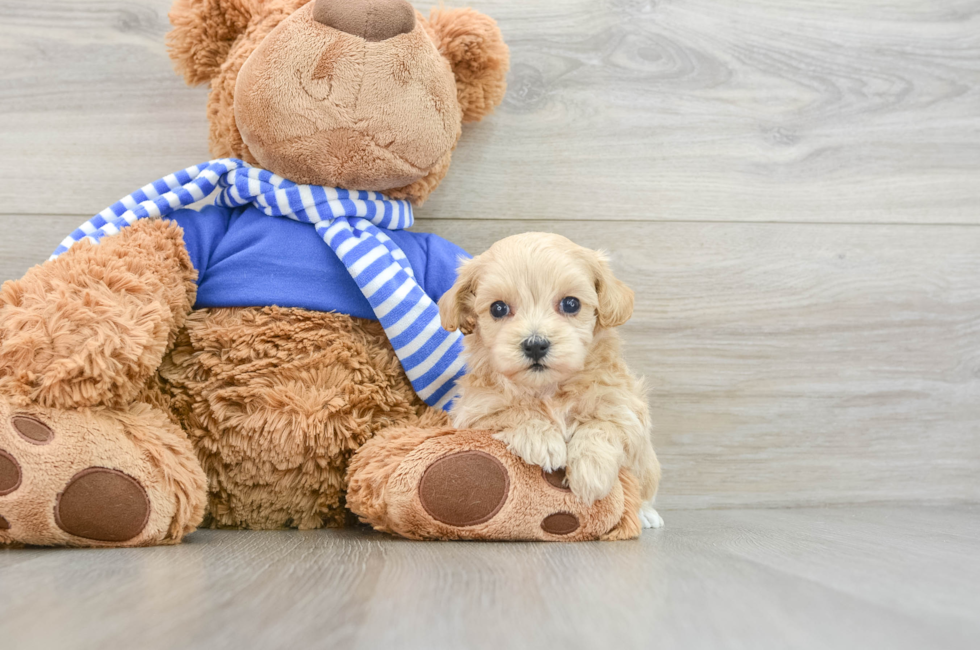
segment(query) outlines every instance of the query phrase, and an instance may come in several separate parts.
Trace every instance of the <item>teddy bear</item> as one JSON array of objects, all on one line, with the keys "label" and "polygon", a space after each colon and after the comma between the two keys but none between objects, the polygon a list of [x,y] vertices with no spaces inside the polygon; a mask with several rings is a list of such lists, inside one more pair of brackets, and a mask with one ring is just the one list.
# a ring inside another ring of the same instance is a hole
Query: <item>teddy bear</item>
[{"label": "teddy bear", "polygon": [[[588,506],[575,500],[558,474],[525,465],[487,432],[453,431],[446,415],[454,381],[463,372],[458,339],[438,326],[437,300],[452,285],[463,250],[437,236],[410,232],[411,216],[446,175],[464,123],[483,119],[503,99],[509,52],[493,19],[471,9],[436,9],[426,18],[404,0],[175,0],[168,43],[176,67],[190,84],[211,84],[207,108],[214,161],[188,168],[146,186],[93,218],[65,240],[53,257],[0,288],[0,543],[87,547],[174,544],[199,526],[245,529],[318,528],[362,521],[384,531],[418,539],[623,539],[638,535],[637,487],[628,473],[605,499]],[[216,191],[213,205],[190,207]]]}]

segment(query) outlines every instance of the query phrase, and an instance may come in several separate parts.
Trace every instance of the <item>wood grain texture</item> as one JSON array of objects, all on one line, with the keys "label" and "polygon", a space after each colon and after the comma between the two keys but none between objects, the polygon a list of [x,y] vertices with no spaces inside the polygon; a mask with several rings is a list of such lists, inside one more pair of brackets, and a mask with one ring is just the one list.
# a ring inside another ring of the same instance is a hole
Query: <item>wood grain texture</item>
[{"label": "wood grain texture", "polygon": [[[922,506],[980,499],[980,0],[742,0],[467,0],[497,19],[513,52],[506,102],[488,121],[466,127],[448,178],[418,214],[421,226],[478,253],[499,237],[528,230],[552,230],[613,253],[615,269],[638,293],[637,314],[623,330],[631,364],[648,379],[664,478],[660,501],[668,526],[635,542],[582,545],[411,543],[360,530],[266,533],[198,531],[180,548],[74,551],[0,550],[0,646],[20,649],[322,647],[377,648],[780,648],[974,648],[980,629],[980,509],[975,505]],[[148,181],[207,158],[206,88],[187,88],[173,72],[163,46],[170,0],[0,0],[0,281],[20,276],[82,221]],[[789,506],[892,501],[892,507],[738,509],[750,505]]]},{"label": "wood grain texture", "polygon": [[[617,273],[638,292],[636,314],[622,329],[631,366],[647,378],[656,428],[655,442],[665,470],[659,502],[666,509],[863,502],[943,502],[980,501],[980,435],[980,229],[973,227],[663,223],[608,223],[599,228],[586,222],[428,220],[418,224],[479,253],[497,239],[526,230],[555,231],[588,246],[612,250]],[[20,231],[16,245],[0,244],[0,279],[15,277],[45,257],[82,217],[32,219]]]},{"label": "wood grain texture", "polygon": [[[513,52],[510,92],[493,118],[467,128],[447,181],[420,213],[429,218],[493,219],[498,218],[980,224],[980,0],[875,0],[871,2],[748,0],[739,2],[626,0],[472,0],[471,4],[497,18]],[[0,212],[13,215],[94,213],[148,181],[206,159],[205,89],[187,89],[172,71],[163,43],[170,0],[0,1],[0,178]]]},{"label": "wood grain texture", "polygon": [[418,543],[396,540],[363,530],[296,532],[197,531],[180,547],[107,550],[0,550],[0,629],[5,647],[29,650],[137,647],[143,649],[303,648],[512,649],[649,648],[695,650],[712,648],[793,649],[940,648],[947,650],[975,648],[980,628],[980,510],[976,506],[952,508],[864,508],[769,510],[687,511],[669,514],[665,530],[647,531],[638,542],[559,544]]},{"label": "wood grain texture", "polygon": [[65,237],[72,232],[91,216],[54,216],[48,215],[27,220],[0,214],[0,228],[8,230],[5,234],[0,235],[0,282],[21,277],[29,268],[46,260]]}]

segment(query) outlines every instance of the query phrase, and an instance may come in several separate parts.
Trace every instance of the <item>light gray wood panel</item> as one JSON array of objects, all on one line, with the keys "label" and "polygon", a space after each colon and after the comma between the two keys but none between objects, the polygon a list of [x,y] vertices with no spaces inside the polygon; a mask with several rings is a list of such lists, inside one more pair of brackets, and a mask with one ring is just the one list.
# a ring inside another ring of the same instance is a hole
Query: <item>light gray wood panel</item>
[{"label": "light gray wood panel", "polygon": [[655,440],[665,471],[660,500],[666,507],[712,507],[743,504],[806,504],[908,500],[980,500],[980,229],[971,227],[871,226],[750,224],[604,224],[602,228],[583,222],[427,222],[422,225],[477,252],[504,236],[528,230],[558,231],[585,245],[612,251],[617,272],[638,292],[635,317],[622,329],[632,367],[647,377],[656,428]]},{"label": "light gray wood panel", "polygon": [[[560,231],[583,244],[611,250],[619,275],[637,290],[637,312],[623,330],[631,365],[647,378],[656,426],[655,441],[666,471],[659,501],[666,508],[902,501],[980,501],[980,229],[967,226],[868,226],[761,224],[607,223],[601,229],[584,222],[463,221],[428,220],[418,226],[453,240],[476,253],[506,235],[529,230]],[[59,217],[30,220],[19,230],[16,244],[0,244],[0,279],[15,277],[45,256],[82,218]],[[0,218],[0,231],[11,232],[7,219]]]},{"label": "light gray wood panel", "polygon": [[76,229],[89,217],[71,216],[39,216],[29,219],[0,215],[0,229],[4,232],[0,236],[0,282],[21,277],[30,267],[45,262],[65,237]]},{"label": "light gray wood panel", "polygon": [[665,530],[647,531],[638,542],[563,544],[416,543],[391,539],[365,530],[296,532],[199,531],[180,547],[131,550],[0,550],[0,626],[6,647],[28,650],[120,647],[196,649],[314,647],[373,648],[564,648],[760,649],[973,648],[980,629],[980,511],[975,507],[932,509],[906,507],[772,510],[682,511],[667,513]]},{"label": "light gray wood panel", "polygon": [[[502,108],[488,121],[467,127],[447,181],[419,213],[430,218],[502,218],[844,222],[980,223],[980,30],[976,28],[979,0],[876,0],[872,2],[749,0],[739,2],[623,0],[473,0],[471,4],[497,18],[514,53],[510,90]],[[187,89],[172,71],[163,46],[169,0],[0,1],[0,204],[6,214],[94,213],[148,181],[206,158],[205,89]]]},{"label": "light gray wood panel", "polygon": [[207,90],[187,88],[173,70],[164,46],[170,0],[112,1],[42,1],[27,3],[4,0],[0,2],[0,128],[1,174],[0,203],[5,214],[95,214],[121,197],[170,172],[207,160],[207,125],[204,112]]}]

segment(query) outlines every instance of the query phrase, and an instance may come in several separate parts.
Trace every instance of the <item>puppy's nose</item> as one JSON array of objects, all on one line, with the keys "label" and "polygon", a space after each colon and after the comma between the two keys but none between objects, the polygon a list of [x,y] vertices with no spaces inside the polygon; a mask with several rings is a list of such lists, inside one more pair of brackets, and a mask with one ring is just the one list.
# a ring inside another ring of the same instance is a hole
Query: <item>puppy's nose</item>
[{"label": "puppy's nose", "polygon": [[531,337],[522,341],[522,348],[525,356],[535,362],[539,361],[546,356],[550,347],[550,341],[542,337]]},{"label": "puppy's nose", "polygon": [[385,40],[401,34],[411,32],[415,26],[415,9],[405,0],[314,0],[313,17],[317,22],[350,34],[375,42]]}]

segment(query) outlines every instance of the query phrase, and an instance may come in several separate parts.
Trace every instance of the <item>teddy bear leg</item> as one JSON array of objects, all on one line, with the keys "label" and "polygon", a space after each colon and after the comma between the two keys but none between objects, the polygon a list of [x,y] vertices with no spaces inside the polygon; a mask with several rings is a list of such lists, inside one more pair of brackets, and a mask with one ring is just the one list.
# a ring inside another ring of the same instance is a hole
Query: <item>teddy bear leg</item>
[{"label": "teddy bear leg", "polygon": [[355,455],[349,467],[347,505],[364,521],[377,529],[415,539],[534,540],[547,541],[572,541],[633,539],[640,534],[638,511],[640,499],[636,480],[625,470],[609,496],[589,506],[576,498],[564,484],[563,470],[545,474],[542,468],[525,464],[487,431],[458,431],[446,428],[406,427],[386,430],[367,442]]},{"label": "teddy bear leg", "polygon": [[0,290],[0,543],[87,546],[129,546],[176,542],[198,524],[203,514],[206,478],[186,436],[161,409],[139,401],[155,377],[164,353],[185,321],[194,299],[196,275],[188,258],[179,227],[165,222],[144,220],[97,244],[80,243],[57,259],[31,268],[21,279],[5,283]]},{"label": "teddy bear leg", "polygon": [[417,412],[421,407],[379,323],[339,314],[270,307],[194,311],[160,369],[172,398],[172,409],[194,445],[209,479],[209,524],[215,527],[260,529],[340,527],[351,519],[344,505],[345,473],[350,456],[377,431],[418,419]]},{"label": "teddy bear leg", "polygon": [[115,409],[89,408],[61,410],[36,406],[22,407],[0,399],[0,545],[11,543],[50,546],[142,546],[177,543],[200,523],[205,508],[206,479],[186,435],[161,411],[143,403]]}]

